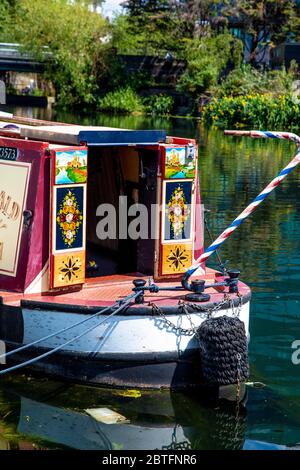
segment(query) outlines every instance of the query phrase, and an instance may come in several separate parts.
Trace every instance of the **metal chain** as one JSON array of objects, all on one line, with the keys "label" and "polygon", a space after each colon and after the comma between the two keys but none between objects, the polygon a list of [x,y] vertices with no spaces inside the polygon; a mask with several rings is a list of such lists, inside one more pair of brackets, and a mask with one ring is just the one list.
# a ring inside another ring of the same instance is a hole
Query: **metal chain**
[{"label": "metal chain", "polygon": [[242,306],[242,297],[240,293],[238,291],[237,296],[239,300],[239,301],[237,306],[234,306],[234,302],[232,298],[230,298],[228,299],[230,304],[230,309],[231,307],[233,317],[239,317]]},{"label": "metal chain", "polygon": [[235,425],[234,440],[237,441],[238,439],[239,420],[240,408],[241,388],[241,357],[240,353],[237,353],[236,357],[237,361],[237,377],[236,398],[236,408],[235,421]]},{"label": "metal chain", "polygon": [[[169,331],[173,331],[180,334],[184,336],[190,336],[195,335],[199,341],[198,328],[193,322],[191,316],[192,313],[196,312],[200,314],[202,313],[202,318],[206,319],[212,317],[212,315],[218,312],[223,307],[229,303],[229,307],[232,311],[232,315],[235,317],[239,317],[242,305],[242,296],[238,293],[239,302],[236,307],[232,298],[227,294],[225,294],[223,300],[216,305],[206,308],[195,303],[188,303],[183,301],[179,301],[179,310],[185,314],[190,323],[191,328],[183,328],[176,325],[168,319],[162,310],[156,304],[152,302],[149,304],[152,308],[153,315],[157,315],[162,318]],[[189,308],[193,310],[189,312]]]},{"label": "metal chain", "polygon": [[192,448],[190,442],[186,440],[185,441],[177,442],[177,438],[176,434],[177,428],[180,426],[177,424],[175,424],[172,434],[172,440],[171,444],[162,446],[162,450],[189,450]]},{"label": "metal chain", "polygon": [[182,312],[185,313],[185,314],[189,321],[191,326],[190,331],[194,334],[198,341],[198,342],[200,341],[199,332],[198,334],[198,329],[193,322],[190,314],[188,310],[188,306],[184,303],[179,306],[179,307]]},{"label": "metal chain", "polygon": [[152,311],[153,315],[157,315],[161,317],[168,328],[170,328],[170,331],[174,331],[175,333],[179,333],[182,335],[186,336],[190,336],[194,334],[194,331],[191,329],[187,329],[180,327],[179,327],[172,322],[168,319],[167,318],[161,309],[154,303],[150,303],[150,306],[152,306]]},{"label": "metal chain", "polygon": [[236,400],[238,404],[240,400],[241,384],[241,354],[239,353],[238,352],[236,357],[237,359],[237,382],[236,399]]}]

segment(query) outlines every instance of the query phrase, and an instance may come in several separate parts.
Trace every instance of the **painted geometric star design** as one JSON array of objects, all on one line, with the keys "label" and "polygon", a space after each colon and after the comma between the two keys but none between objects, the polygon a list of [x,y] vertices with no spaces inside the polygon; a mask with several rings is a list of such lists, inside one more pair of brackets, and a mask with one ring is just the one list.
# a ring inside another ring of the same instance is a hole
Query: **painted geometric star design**
[{"label": "painted geometric star design", "polygon": [[61,287],[73,285],[82,284],[85,282],[85,252],[84,251],[71,254],[60,254],[54,256],[54,270],[53,283],[52,287],[56,288]]},{"label": "painted geometric star design", "polygon": [[66,279],[70,282],[70,281],[74,281],[78,276],[76,272],[80,270],[81,264],[80,260],[78,258],[74,258],[76,259],[69,257],[65,263],[64,261],[59,271],[61,275],[61,280],[62,282],[65,278]]},{"label": "painted geometric star design", "polygon": [[162,275],[169,275],[182,273],[186,271],[192,263],[193,253],[193,248],[191,243],[178,243],[170,245],[168,244],[162,246]]},{"label": "painted geometric star design", "polygon": [[170,252],[170,253],[168,257],[167,258],[168,263],[170,263],[169,266],[170,267],[176,270],[179,270],[180,268],[185,266],[186,262],[188,259],[187,251],[177,246]]}]

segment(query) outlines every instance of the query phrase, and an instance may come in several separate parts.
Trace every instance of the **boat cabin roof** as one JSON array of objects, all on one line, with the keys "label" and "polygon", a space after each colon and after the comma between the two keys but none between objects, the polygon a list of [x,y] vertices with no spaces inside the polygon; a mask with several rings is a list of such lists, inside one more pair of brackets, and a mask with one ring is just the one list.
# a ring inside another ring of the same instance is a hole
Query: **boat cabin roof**
[{"label": "boat cabin roof", "polygon": [[0,127],[2,131],[16,132],[22,138],[52,142],[67,145],[80,145],[84,144],[90,146],[117,146],[140,145],[156,145],[166,142],[166,132],[162,130],[132,130],[106,127],[96,126],[87,126],[50,123],[52,125],[31,125],[20,123],[13,123],[8,120],[0,122]]}]

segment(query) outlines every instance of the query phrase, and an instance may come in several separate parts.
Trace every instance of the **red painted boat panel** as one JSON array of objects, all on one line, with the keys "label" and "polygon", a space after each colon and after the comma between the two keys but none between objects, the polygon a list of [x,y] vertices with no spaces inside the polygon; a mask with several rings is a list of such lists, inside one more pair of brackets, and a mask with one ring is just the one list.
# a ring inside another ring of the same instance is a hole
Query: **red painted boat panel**
[{"label": "red painted boat panel", "polygon": [[[19,242],[19,249],[14,250],[18,256],[16,263],[15,276],[0,274],[0,284],[2,289],[14,291],[24,291],[26,288],[42,269],[48,258],[49,236],[49,227],[47,222],[49,210],[49,184],[50,180],[49,163],[45,153],[48,144],[43,142],[37,142],[6,138],[0,137],[0,146],[5,147],[9,147],[18,149],[18,155],[16,161],[6,161],[0,160],[1,166],[10,165],[11,171],[6,174],[11,174],[11,181],[7,182],[13,189],[14,185],[14,170],[18,167],[28,168],[28,188],[25,194],[21,197],[22,201],[18,218],[18,223],[20,223]],[[27,229],[23,222],[23,210],[31,211],[33,216]],[[6,225],[6,230],[9,230],[9,218],[6,214],[2,212],[1,217]],[[12,231],[16,230],[12,227]]]}]

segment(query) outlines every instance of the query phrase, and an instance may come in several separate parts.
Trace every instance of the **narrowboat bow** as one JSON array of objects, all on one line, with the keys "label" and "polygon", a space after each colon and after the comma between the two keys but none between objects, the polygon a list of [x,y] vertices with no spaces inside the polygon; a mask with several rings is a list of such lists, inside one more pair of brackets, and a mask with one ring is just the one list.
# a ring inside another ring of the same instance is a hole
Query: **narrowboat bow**
[{"label": "narrowboat bow", "polygon": [[138,131],[62,124],[26,119],[5,115],[0,123],[0,325],[2,375],[25,366],[33,371],[91,384],[124,387],[188,389],[210,388],[224,394],[227,385],[244,382],[248,376],[247,344],[250,296],[250,288],[239,280],[239,270],[218,272],[205,266],[206,252],[203,246],[203,216],[198,179],[197,145],[193,139],[169,137],[162,131]]}]

